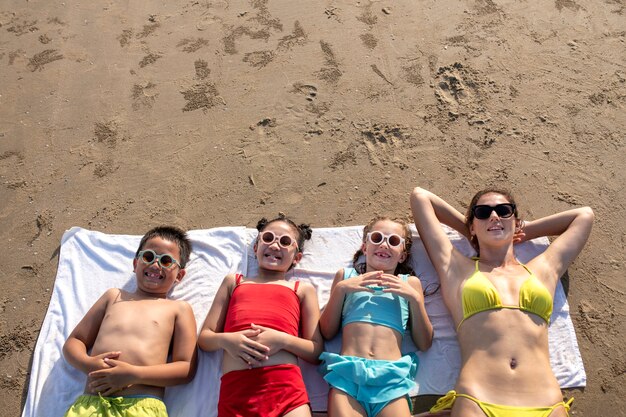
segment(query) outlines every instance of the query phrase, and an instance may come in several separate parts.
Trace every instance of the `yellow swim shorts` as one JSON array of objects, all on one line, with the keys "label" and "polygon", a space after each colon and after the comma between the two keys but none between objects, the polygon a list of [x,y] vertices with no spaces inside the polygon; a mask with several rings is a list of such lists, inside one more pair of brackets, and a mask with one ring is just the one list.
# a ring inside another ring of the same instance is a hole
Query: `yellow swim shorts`
[{"label": "yellow swim shorts", "polygon": [[93,395],[81,395],[67,411],[64,417],[85,417],[89,416],[100,417],[168,417],[166,406],[161,399],[150,396],[110,397],[105,397]]}]

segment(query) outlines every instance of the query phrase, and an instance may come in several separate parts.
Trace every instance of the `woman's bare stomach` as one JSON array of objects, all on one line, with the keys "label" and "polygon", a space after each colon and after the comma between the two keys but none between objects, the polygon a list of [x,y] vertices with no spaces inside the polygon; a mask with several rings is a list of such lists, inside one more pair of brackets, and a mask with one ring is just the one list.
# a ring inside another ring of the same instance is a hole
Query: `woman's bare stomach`
[{"label": "woman's bare stomach", "polygon": [[466,321],[458,334],[459,343],[461,348],[462,361],[460,374],[456,384],[456,392],[473,396],[484,402],[513,406],[552,405],[562,400],[560,388],[550,364],[546,324],[532,317],[524,316],[514,310],[478,316],[472,321]]}]

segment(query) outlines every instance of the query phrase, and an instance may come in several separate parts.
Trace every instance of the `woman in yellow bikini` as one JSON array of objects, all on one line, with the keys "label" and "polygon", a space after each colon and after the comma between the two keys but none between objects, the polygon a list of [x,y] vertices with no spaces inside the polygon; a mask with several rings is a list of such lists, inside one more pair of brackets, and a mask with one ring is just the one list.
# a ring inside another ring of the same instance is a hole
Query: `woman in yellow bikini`
[{"label": "woman in yellow bikini", "polygon": [[[594,218],[592,210],[586,207],[566,211],[529,222],[520,221],[515,202],[509,192],[495,189],[486,189],[474,195],[465,217],[438,196],[421,188],[415,188],[411,196],[411,206],[416,226],[441,283],[442,295],[456,325],[462,360],[460,374],[454,390],[441,399],[431,411],[452,408],[452,417],[567,417],[570,401],[565,403],[558,383],[550,367],[548,345],[548,326],[552,308],[552,301],[558,280],[581,251],[589,236]],[[513,244],[515,240],[536,238],[540,236],[558,236],[545,251],[524,265],[516,259]],[[471,260],[455,249],[440,226],[440,222],[452,227],[469,238],[480,256]]]}]

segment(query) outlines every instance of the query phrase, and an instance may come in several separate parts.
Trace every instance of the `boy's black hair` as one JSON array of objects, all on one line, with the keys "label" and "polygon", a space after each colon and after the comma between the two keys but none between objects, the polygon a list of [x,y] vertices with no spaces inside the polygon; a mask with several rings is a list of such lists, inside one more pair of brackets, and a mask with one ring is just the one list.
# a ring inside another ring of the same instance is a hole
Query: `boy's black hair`
[{"label": "boy's black hair", "polygon": [[312,230],[309,224],[302,224],[298,225],[284,214],[285,213],[280,212],[277,217],[271,220],[264,218],[259,220],[256,227],[260,234],[268,225],[274,222],[280,221],[285,222],[291,226],[298,234],[297,240],[298,246],[298,251],[302,253],[305,240],[311,239],[312,234]]},{"label": "boy's black hair", "polygon": [[[406,259],[402,262],[398,264],[394,272],[395,275],[404,274],[415,275],[415,273],[411,266],[411,258],[412,234],[407,222],[402,219],[394,219],[383,216],[377,216],[370,221],[363,229],[363,243],[366,243],[367,235],[376,223],[380,221],[388,220],[401,225],[403,229],[404,234],[403,238],[405,239],[404,248],[406,255]],[[362,274],[366,272],[366,262],[359,262],[360,258],[365,255],[360,247],[353,257],[353,266],[358,273]]]},{"label": "boy's black hair", "polygon": [[148,240],[157,237],[176,243],[179,249],[181,259],[179,259],[181,269],[185,268],[186,265],[189,260],[190,254],[192,250],[192,246],[188,236],[187,236],[186,232],[176,227],[170,226],[157,226],[150,230],[143,236],[141,240],[135,256],[137,258],[140,252]]}]

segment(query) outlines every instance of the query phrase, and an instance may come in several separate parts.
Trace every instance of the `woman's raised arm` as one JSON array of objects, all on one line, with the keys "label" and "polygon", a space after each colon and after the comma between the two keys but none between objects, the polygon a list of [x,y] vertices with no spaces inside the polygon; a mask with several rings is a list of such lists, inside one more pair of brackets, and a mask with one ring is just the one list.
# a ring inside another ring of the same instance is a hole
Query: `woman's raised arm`
[{"label": "woman's raised arm", "polygon": [[457,210],[438,196],[422,188],[416,187],[411,194],[410,200],[412,212],[416,227],[432,263],[440,277],[447,276],[455,250],[448,237],[441,227],[440,223],[446,224],[465,236],[469,238],[469,233],[464,222],[464,216]]},{"label": "woman's raised arm", "polygon": [[582,250],[590,235],[595,215],[590,207],[583,207],[562,212],[524,223],[525,240],[531,239],[542,236],[558,236],[550,245],[546,251],[531,261],[535,265],[533,269],[545,267],[548,277],[556,281],[567,269]]}]

